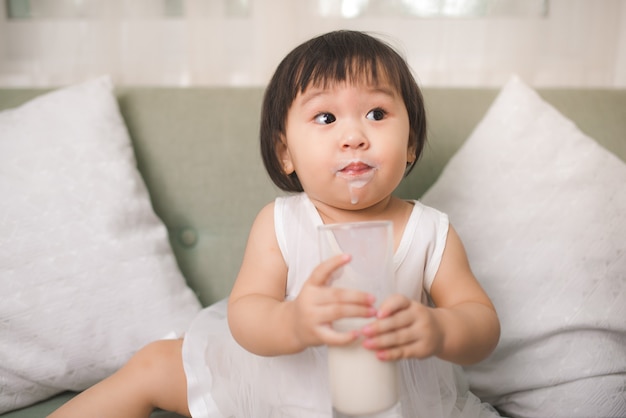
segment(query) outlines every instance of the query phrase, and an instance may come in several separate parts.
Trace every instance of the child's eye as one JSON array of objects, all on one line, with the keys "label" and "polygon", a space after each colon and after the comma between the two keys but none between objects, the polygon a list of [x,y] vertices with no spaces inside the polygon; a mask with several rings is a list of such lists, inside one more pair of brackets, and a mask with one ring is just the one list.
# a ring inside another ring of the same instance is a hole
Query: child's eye
[{"label": "child's eye", "polygon": [[367,119],[378,121],[384,119],[386,112],[379,108],[378,109],[374,109],[369,112],[366,116]]},{"label": "child's eye", "polygon": [[329,113],[321,113],[314,118],[314,121],[319,124],[325,125],[330,124],[336,121],[336,117],[333,114]]}]

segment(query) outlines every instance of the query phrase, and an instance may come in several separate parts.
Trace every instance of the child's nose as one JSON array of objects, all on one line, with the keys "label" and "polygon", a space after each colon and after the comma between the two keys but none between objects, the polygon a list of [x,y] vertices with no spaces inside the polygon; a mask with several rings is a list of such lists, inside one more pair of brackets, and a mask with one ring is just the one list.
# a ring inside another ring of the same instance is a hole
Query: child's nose
[{"label": "child's nose", "polygon": [[343,149],[364,149],[369,146],[369,142],[365,134],[361,130],[353,128],[345,133],[342,139],[341,145]]}]

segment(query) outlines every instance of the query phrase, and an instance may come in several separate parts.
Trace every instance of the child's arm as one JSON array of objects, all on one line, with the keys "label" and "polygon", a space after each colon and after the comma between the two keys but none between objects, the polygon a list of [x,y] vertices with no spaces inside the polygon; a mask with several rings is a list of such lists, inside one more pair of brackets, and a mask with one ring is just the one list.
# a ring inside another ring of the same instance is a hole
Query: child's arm
[{"label": "child's arm", "polygon": [[337,256],[322,263],[314,270],[297,297],[290,301],[285,301],[287,278],[287,268],[276,239],[274,227],[274,207],[271,203],[260,212],[252,227],[241,268],[229,299],[228,314],[229,326],[234,337],[241,346],[256,354],[269,356],[296,353],[310,346],[323,344],[340,345],[349,343],[357,337],[356,333],[339,333],[332,330],[329,325],[333,321],[342,317],[355,316],[369,317],[376,314],[372,306],[373,298],[367,294],[359,291],[334,288],[325,285],[334,270],[350,261],[348,256]]},{"label": "child's arm", "polygon": [[487,357],[495,348],[499,339],[500,327],[495,308],[471,271],[464,248],[455,230],[450,226],[441,263],[432,285],[430,295],[436,308],[429,307],[400,295],[395,295],[384,301],[379,310],[379,320],[362,331],[369,338],[363,343],[366,347],[376,350],[379,358],[389,360],[412,357],[423,358],[434,355],[445,360],[464,365],[475,363]]}]

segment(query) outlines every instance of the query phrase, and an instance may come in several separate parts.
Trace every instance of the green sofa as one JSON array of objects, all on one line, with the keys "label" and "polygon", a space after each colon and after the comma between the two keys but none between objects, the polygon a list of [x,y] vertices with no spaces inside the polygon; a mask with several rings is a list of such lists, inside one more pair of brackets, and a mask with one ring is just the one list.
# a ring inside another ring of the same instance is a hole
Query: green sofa
[{"label": "green sofa", "polygon": [[[253,218],[260,208],[280,193],[270,182],[262,167],[257,140],[260,106],[263,94],[262,88],[170,88],[123,87],[116,89],[120,107],[131,136],[140,170],[148,186],[155,211],[167,226],[170,240],[182,272],[204,306],[227,296],[236,275]],[[419,163],[396,191],[400,197],[419,198],[438,177],[446,163],[476,126],[498,93],[498,89],[438,88],[424,88],[425,101],[427,106],[429,142]],[[626,161],[626,90],[606,89],[538,89],[539,94],[577,124],[579,128],[622,159]],[[27,408],[3,414],[7,418],[41,418],[73,395],[67,393]],[[42,89],[5,89],[0,89],[0,110],[14,107],[42,93]],[[157,411],[153,416],[168,416]]]}]

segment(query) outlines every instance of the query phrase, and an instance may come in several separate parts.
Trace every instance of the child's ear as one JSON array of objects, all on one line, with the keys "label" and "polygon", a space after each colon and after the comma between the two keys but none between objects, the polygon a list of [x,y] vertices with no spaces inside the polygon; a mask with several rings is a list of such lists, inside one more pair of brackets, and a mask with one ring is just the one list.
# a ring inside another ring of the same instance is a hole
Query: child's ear
[{"label": "child's ear", "polygon": [[416,146],[414,145],[409,145],[408,149],[407,150],[407,164],[412,164],[416,159],[417,158],[416,153]]},{"label": "child's ear", "polygon": [[292,174],[295,170],[290,153],[287,147],[285,138],[282,134],[277,143],[276,150],[278,158],[281,163],[282,168],[284,173],[288,175]]}]

